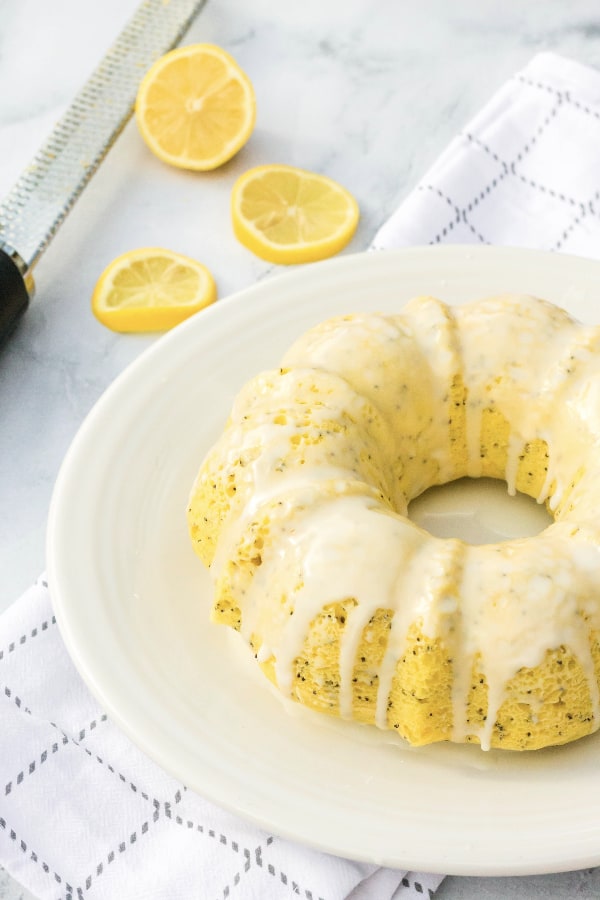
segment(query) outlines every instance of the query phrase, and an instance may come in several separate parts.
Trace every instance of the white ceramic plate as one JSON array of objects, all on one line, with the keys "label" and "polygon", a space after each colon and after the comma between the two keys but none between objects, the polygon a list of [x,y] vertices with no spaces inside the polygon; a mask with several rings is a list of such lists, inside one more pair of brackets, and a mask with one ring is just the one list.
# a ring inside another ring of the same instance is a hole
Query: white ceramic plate
[{"label": "white ceramic plate", "polygon": [[195,791],[271,831],[340,855],[415,870],[460,874],[528,874],[572,869],[600,864],[600,745],[596,736],[564,748],[530,754],[484,753],[474,747],[439,746],[420,750],[406,749],[375,730],[301,712],[291,716],[226,629],[209,624],[210,581],[189,545],[184,514],[188,493],[203,454],[219,434],[236,390],[253,374],[276,363],[293,338],[328,315],[371,309],[396,310],[412,295],[429,292],[455,303],[505,291],[532,293],[554,300],[585,320],[600,319],[600,264],[575,258],[499,248],[440,247],[347,256],[275,277],[215,305],[161,339],[122,374],[96,405],[73,442],[57,481],[49,521],[48,566],[58,624],[77,668],[106,711],[144,751]]}]

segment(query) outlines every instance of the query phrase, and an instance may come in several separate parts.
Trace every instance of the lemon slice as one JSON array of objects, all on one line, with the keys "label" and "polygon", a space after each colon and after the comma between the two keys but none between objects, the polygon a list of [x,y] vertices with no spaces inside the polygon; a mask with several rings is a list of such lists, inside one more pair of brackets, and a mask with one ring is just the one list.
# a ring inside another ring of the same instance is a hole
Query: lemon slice
[{"label": "lemon slice", "polygon": [[226,162],[246,143],[253,129],[255,121],[255,96],[251,82],[232,57],[221,48],[210,44],[197,44],[173,50],[162,57],[148,70],[139,87],[136,103],[136,118],[141,135],[150,149],[162,160],[175,166],[195,170],[210,170]]},{"label": "lemon slice", "polygon": [[124,332],[165,331],[216,300],[216,287],[210,272],[201,264],[183,255],[159,248],[141,248],[126,253],[113,260],[101,275],[95,287],[92,298],[92,310],[100,322],[115,331]]},{"label": "lemon slice", "polygon": [[332,256],[348,244],[355,233],[359,217],[358,205],[352,195],[338,184],[327,177],[286,165],[264,165],[249,170],[236,181],[232,191],[231,210],[233,229],[238,240],[259,257],[274,263],[288,264],[309,262]]}]

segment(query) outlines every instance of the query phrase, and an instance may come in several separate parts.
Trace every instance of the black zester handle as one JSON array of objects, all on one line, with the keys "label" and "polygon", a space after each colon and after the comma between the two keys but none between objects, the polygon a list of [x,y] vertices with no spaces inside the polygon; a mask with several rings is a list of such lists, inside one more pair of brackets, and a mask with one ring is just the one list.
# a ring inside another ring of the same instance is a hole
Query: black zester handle
[{"label": "black zester handle", "polygon": [[17,263],[9,253],[0,248],[0,343],[4,342],[14,330],[21,316],[25,311],[29,302],[29,294],[24,277]]}]

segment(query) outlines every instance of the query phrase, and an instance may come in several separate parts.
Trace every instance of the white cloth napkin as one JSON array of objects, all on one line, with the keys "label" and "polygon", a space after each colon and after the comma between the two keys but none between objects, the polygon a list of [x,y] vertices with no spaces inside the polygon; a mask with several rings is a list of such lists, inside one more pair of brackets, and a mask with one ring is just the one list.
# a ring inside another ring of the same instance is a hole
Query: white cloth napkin
[{"label": "white cloth napkin", "polygon": [[[336,858],[258,831],[192,793],[146,758],[105,716],[81,681],[68,658],[56,626],[46,584],[42,579],[0,618],[0,863],[39,898],[50,900],[163,900],[238,898],[264,900],[300,897],[306,900],[400,900],[433,896],[443,876],[390,870]],[[478,242],[530,246],[600,257],[600,73],[550,54],[542,54],[510,80],[455,140],[377,234],[373,248],[442,242]]]},{"label": "white cloth napkin", "polygon": [[381,868],[340,859],[261,832],[194,794],[151,762],[107,718],[87,690],[68,657],[54,618],[47,586],[43,577],[0,618],[0,862],[16,879],[43,900],[224,900],[237,897],[249,900],[286,900],[293,897],[308,900],[401,900],[431,898],[443,877]]},{"label": "white cloth napkin", "polygon": [[600,257],[600,72],[552,53],[541,53],[504,85],[448,147],[388,221],[379,230],[373,242],[374,249],[441,243],[476,243],[516,246],[556,251],[594,258]]}]

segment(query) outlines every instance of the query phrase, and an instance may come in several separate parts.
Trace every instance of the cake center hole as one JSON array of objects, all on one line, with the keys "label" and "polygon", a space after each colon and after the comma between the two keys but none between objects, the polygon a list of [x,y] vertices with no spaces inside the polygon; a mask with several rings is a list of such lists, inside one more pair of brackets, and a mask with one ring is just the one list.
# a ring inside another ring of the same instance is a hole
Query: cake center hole
[{"label": "cake center hole", "polygon": [[545,529],[553,520],[543,505],[523,494],[509,496],[506,484],[502,481],[486,478],[476,479],[464,478],[445,485],[432,487],[410,503],[408,514],[411,520],[434,536],[445,538],[459,538],[470,544],[477,545],[536,535]]}]

